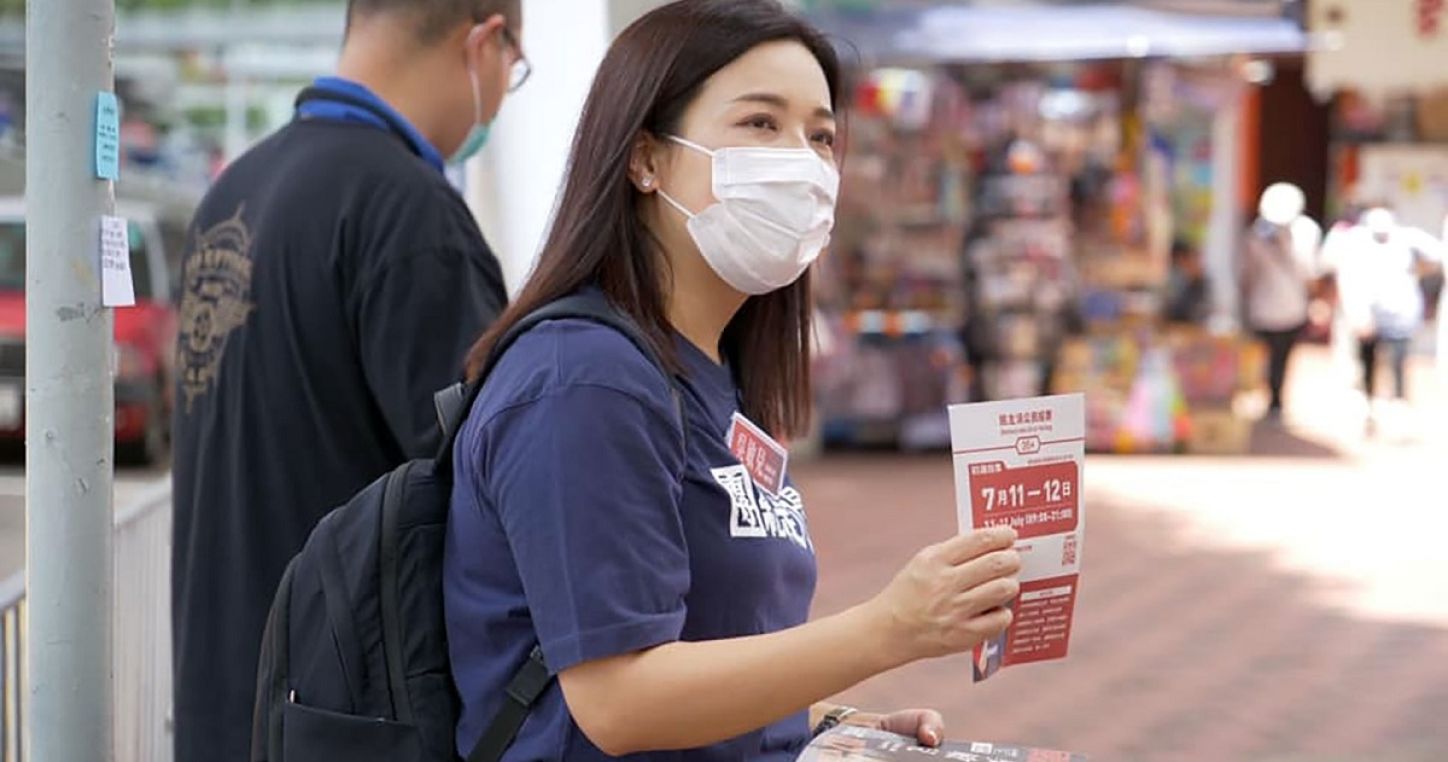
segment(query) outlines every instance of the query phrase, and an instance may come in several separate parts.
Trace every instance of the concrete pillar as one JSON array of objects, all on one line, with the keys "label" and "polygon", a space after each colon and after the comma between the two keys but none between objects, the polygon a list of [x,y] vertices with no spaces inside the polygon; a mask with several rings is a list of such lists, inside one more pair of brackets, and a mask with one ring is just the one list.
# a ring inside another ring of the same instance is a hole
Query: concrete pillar
[{"label": "concrete pillar", "polygon": [[95,177],[96,94],[115,89],[111,47],[114,30],[114,0],[29,0],[26,24],[27,209],[26,230],[26,583],[28,614],[21,619],[24,629],[23,758],[48,762],[108,762],[113,759],[112,644],[112,538],[114,405],[112,309],[101,305],[100,216],[114,213],[114,183]]}]

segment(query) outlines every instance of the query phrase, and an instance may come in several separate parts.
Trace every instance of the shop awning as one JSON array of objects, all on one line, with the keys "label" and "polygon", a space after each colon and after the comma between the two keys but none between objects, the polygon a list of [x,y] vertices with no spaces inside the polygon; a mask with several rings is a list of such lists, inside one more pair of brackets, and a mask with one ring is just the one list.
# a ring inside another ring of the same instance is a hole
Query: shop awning
[{"label": "shop awning", "polygon": [[820,10],[809,13],[813,22],[840,40],[848,55],[855,48],[866,61],[892,63],[936,61],[959,62],[1061,61],[1151,57],[1196,57],[1235,54],[1277,54],[1305,52],[1308,37],[1296,23],[1286,18],[1239,16],[1199,15],[1120,5],[1064,5],[944,6],[917,8],[885,7],[867,10]]}]

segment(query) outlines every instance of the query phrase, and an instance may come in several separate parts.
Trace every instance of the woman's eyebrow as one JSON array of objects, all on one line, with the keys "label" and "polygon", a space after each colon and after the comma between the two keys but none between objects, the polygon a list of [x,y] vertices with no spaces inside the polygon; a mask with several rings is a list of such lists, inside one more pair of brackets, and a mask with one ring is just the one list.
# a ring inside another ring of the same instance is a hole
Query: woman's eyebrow
[{"label": "woman's eyebrow", "polygon": [[[789,109],[790,101],[781,95],[770,93],[759,92],[745,94],[733,99],[732,103],[753,102],[784,109]],[[836,116],[831,109],[821,106],[815,110],[814,115],[821,118],[833,120]]]}]

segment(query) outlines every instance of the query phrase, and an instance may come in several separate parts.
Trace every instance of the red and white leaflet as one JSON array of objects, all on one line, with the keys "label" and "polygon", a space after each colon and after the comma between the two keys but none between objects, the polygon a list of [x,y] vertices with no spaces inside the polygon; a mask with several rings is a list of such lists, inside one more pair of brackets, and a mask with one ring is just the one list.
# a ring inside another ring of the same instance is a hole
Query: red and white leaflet
[{"label": "red and white leaflet", "polygon": [[1066,657],[1078,588],[1084,536],[1084,503],[1082,496],[1085,432],[1084,396],[1078,394],[951,406],[950,413],[959,524],[962,533],[993,526],[1013,526],[1020,535],[1016,547],[1022,558],[1021,593],[1013,603],[1014,623],[999,639],[976,647],[974,663],[975,681],[987,679],[1002,667]]}]

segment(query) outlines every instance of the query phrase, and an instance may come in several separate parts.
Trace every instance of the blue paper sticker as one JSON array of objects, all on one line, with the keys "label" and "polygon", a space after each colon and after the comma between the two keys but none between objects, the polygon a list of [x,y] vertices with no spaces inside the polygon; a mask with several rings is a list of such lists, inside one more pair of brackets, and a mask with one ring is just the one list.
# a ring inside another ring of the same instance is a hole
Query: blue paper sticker
[{"label": "blue paper sticker", "polygon": [[117,180],[119,176],[120,156],[120,129],[119,104],[114,92],[99,92],[96,98],[95,171],[97,179]]}]

